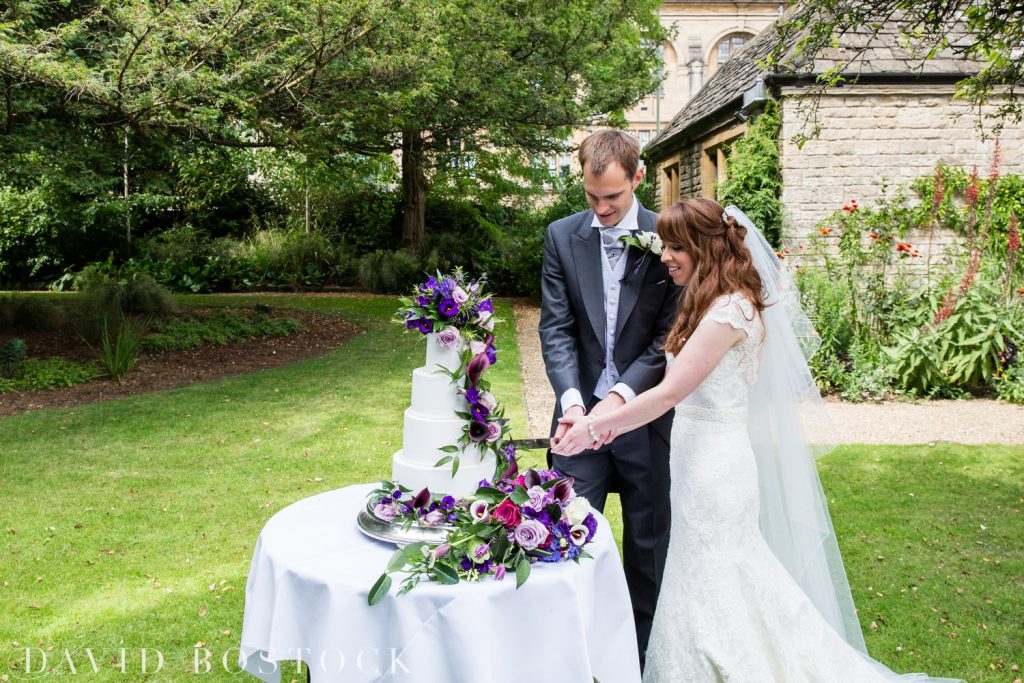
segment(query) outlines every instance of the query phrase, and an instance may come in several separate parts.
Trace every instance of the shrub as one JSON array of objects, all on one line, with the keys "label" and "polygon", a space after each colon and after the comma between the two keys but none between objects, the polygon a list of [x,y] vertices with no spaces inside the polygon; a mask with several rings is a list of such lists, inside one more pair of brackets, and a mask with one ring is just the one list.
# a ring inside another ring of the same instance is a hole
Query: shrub
[{"label": "shrub", "polygon": [[7,378],[11,378],[15,376],[26,354],[26,345],[23,339],[17,338],[12,338],[5,343],[0,349],[0,376]]},{"label": "shrub", "polygon": [[415,259],[406,252],[401,250],[392,252],[379,250],[365,255],[360,259],[358,270],[358,282],[362,288],[375,293],[399,293],[404,291],[414,284],[421,274],[422,269]]},{"label": "shrub", "polygon": [[300,322],[292,318],[275,318],[258,312],[251,317],[227,311],[219,311],[211,315],[202,317],[192,316],[151,322],[152,331],[143,338],[142,347],[150,351],[166,351],[193,348],[206,344],[219,344],[242,341],[251,338],[270,335],[283,336],[302,330]]},{"label": "shrub", "polygon": [[180,311],[180,306],[172,294],[164,287],[157,283],[151,275],[139,269],[138,264],[130,261],[120,266],[113,266],[112,257],[103,263],[92,264],[81,271],[76,279],[76,284],[81,291],[80,300],[83,309],[98,317],[124,315],[166,316],[176,314]]},{"label": "shrub", "polygon": [[779,136],[781,128],[781,120],[776,102],[769,100],[763,111],[750,127],[745,135],[734,143],[730,151],[728,179],[717,187],[718,200],[724,205],[733,204],[740,206],[756,225],[760,226],[769,242],[776,247],[780,246],[782,227],[782,206],[781,202],[782,180],[779,153]]},{"label": "shrub", "polygon": [[6,294],[0,296],[0,328],[19,328],[29,330],[54,330],[67,322],[67,313],[64,307],[45,298],[31,295]]},{"label": "shrub", "polygon": [[32,391],[74,386],[94,379],[98,374],[93,363],[77,363],[58,357],[44,359],[29,358],[25,360],[16,378],[0,378],[0,393],[19,391]]}]

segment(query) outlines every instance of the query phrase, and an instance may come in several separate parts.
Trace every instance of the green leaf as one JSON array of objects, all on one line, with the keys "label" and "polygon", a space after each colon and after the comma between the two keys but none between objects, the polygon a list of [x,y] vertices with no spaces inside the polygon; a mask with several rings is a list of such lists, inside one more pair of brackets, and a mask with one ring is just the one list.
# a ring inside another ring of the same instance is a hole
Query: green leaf
[{"label": "green leaf", "polygon": [[513,503],[521,506],[529,500],[529,496],[525,489],[520,485],[516,485],[513,491],[509,496]]},{"label": "green leaf", "polygon": [[491,503],[500,503],[506,496],[506,494],[498,489],[491,487],[479,487],[474,494],[477,499],[484,500]]},{"label": "green leaf", "polygon": [[406,564],[406,559],[404,551],[401,549],[396,549],[392,555],[387,565],[387,572],[396,571],[402,569]]},{"label": "green leaf", "polygon": [[443,585],[453,585],[458,584],[460,580],[457,571],[447,564],[442,563],[434,564],[431,575],[434,580]]},{"label": "green leaf", "polygon": [[526,581],[529,577],[531,569],[530,563],[526,557],[523,555],[516,566],[516,589],[520,588]]},{"label": "green leaf", "polygon": [[451,455],[440,458],[434,465],[435,468],[439,468],[444,465],[456,459]]},{"label": "green leaf", "polygon": [[447,445],[440,448],[439,450],[446,453],[455,453],[459,452],[459,447],[452,445]]},{"label": "green leaf", "polygon": [[379,578],[371,589],[368,595],[368,604],[372,606],[383,600],[389,592],[392,584],[392,580],[389,574],[383,573]]}]

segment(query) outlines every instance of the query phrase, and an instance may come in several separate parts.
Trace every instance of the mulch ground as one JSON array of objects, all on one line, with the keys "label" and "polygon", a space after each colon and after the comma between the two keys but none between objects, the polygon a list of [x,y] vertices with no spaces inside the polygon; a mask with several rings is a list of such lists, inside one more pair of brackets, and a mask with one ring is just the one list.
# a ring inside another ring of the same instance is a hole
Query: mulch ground
[{"label": "mulch ground", "polygon": [[[106,377],[71,387],[51,390],[7,393],[0,394],[0,415],[9,415],[39,409],[72,406],[185,386],[197,382],[272,368],[296,361],[323,355],[337,348],[358,331],[357,327],[339,317],[301,311],[275,311],[269,314],[275,317],[290,317],[299,321],[303,328],[300,332],[286,336],[268,336],[237,343],[207,346],[186,350],[154,353],[142,351],[135,367],[120,384]],[[0,330],[0,345],[13,336],[25,339],[29,357],[43,358],[59,356],[76,361],[88,361],[95,355],[71,326],[43,332],[37,331]],[[200,312],[190,308],[189,313]],[[248,309],[225,309],[242,311]]]}]

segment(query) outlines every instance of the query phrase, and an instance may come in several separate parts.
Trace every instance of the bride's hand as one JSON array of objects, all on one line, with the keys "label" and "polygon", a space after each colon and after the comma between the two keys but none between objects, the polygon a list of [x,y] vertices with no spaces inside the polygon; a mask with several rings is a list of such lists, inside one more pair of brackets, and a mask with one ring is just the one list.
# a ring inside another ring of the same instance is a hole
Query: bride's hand
[{"label": "bride's hand", "polygon": [[569,427],[560,440],[551,450],[556,455],[570,456],[592,447],[593,443],[588,423],[589,417],[582,416],[566,416],[559,419],[559,423]]}]

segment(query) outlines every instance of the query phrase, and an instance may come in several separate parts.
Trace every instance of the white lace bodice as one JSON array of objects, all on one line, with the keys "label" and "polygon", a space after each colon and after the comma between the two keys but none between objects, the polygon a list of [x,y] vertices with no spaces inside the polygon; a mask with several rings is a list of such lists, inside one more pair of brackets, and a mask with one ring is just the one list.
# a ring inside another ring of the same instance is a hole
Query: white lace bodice
[{"label": "white lace bodice", "polygon": [[[677,408],[677,414],[683,414],[694,418],[728,422],[745,422],[750,394],[757,377],[759,354],[763,339],[763,324],[760,316],[748,299],[741,294],[735,293],[717,298],[699,324],[703,325],[709,321],[728,324],[746,333],[746,338],[742,342],[730,349],[699,387],[683,400]],[[669,353],[669,363],[674,360]]]}]

